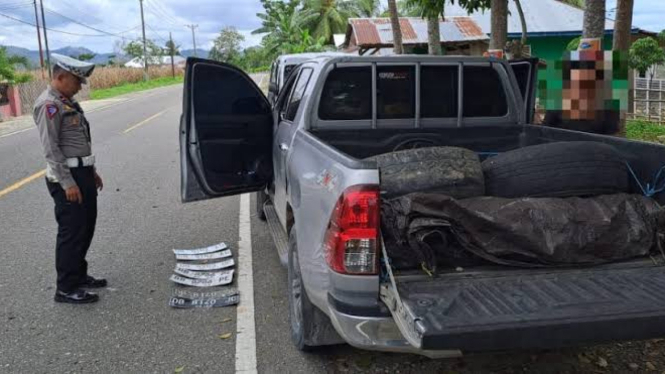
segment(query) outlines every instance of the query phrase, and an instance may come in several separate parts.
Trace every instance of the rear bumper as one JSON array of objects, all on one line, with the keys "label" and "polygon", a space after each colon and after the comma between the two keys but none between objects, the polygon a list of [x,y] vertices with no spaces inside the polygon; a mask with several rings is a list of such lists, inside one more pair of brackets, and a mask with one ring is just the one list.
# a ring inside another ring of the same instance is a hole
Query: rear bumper
[{"label": "rear bumper", "polygon": [[417,349],[411,345],[404,339],[392,317],[373,317],[357,316],[346,314],[331,308],[329,315],[333,325],[341,337],[349,344],[357,348],[368,350],[389,352],[418,354],[432,358],[448,358],[459,357],[463,354],[458,350],[437,350],[433,351]]}]

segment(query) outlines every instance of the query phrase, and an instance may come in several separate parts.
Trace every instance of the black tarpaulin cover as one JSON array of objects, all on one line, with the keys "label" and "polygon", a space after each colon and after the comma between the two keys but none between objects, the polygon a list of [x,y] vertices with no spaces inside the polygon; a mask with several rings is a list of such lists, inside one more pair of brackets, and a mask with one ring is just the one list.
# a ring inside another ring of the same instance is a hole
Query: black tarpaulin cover
[{"label": "black tarpaulin cover", "polygon": [[454,266],[462,266],[485,261],[505,265],[531,267],[600,264],[648,255],[657,242],[658,231],[664,233],[661,208],[651,199],[638,195],[619,194],[582,198],[528,198],[512,199],[492,197],[482,197],[459,200],[440,194],[415,193],[383,202],[382,208],[382,229],[389,256],[396,268],[422,266],[434,271],[441,262]]}]

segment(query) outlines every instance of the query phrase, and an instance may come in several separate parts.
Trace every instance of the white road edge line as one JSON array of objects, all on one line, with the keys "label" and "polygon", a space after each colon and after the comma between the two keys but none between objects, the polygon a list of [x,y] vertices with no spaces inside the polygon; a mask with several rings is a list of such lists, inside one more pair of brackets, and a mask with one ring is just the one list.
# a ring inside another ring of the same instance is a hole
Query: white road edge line
[{"label": "white road edge line", "polygon": [[31,130],[36,129],[36,127],[31,127],[24,129],[9,133],[8,134],[0,135],[0,138],[4,138],[7,137],[21,133]]},{"label": "white road edge line", "polygon": [[247,373],[252,374],[257,373],[256,342],[254,298],[251,234],[250,201],[250,194],[242,194],[240,198],[239,221],[238,266],[238,288],[240,296],[240,303],[237,309],[237,320],[236,345],[235,350],[236,358],[235,365],[236,373]]}]

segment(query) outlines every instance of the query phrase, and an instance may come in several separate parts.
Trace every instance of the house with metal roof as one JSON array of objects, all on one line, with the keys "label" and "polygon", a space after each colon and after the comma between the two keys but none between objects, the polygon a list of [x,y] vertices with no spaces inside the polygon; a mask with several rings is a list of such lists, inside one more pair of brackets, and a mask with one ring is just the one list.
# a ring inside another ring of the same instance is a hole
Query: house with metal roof
[{"label": "house with metal roof", "polygon": [[[527,28],[527,44],[530,48],[531,54],[547,61],[548,65],[554,67],[554,62],[561,59],[563,53],[570,42],[574,39],[582,35],[583,28],[584,10],[557,0],[520,0],[524,14]],[[447,2],[445,6],[445,16],[468,16],[476,22],[485,34],[491,35],[491,10],[480,10],[470,14],[457,3],[453,4]],[[508,38],[517,39],[521,37],[522,28],[518,12],[514,1],[509,1],[508,30]],[[605,36],[603,42],[603,49],[612,50],[612,40],[614,25],[613,20],[607,19],[605,26]],[[632,28],[633,40],[641,37],[656,35],[654,33],[637,28]]]},{"label": "house with metal roof", "polygon": [[[341,48],[348,52],[357,52],[361,54],[392,54],[393,42],[392,24],[389,18],[349,18],[345,40]],[[447,17],[439,22],[441,44],[448,54],[481,55],[488,48],[489,38],[478,25],[470,17],[464,16]],[[428,36],[427,27],[427,20],[417,17],[400,17],[400,24],[404,48],[406,53],[427,53]]]}]

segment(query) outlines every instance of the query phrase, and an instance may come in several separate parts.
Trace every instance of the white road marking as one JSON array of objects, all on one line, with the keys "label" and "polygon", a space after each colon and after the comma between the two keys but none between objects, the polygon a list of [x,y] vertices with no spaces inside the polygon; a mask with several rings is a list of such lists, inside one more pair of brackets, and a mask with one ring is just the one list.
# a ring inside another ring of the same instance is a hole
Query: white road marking
[{"label": "white road marking", "polygon": [[251,234],[250,205],[250,194],[243,194],[240,198],[239,223],[238,266],[238,288],[240,295],[240,303],[237,308],[237,322],[236,345],[235,349],[236,355],[236,373],[257,373],[256,342],[253,276]]},{"label": "white road marking", "polygon": [[36,129],[36,127],[31,127],[24,129],[9,133],[8,134],[0,135],[0,138],[4,138],[7,137],[21,133],[31,130]]}]

